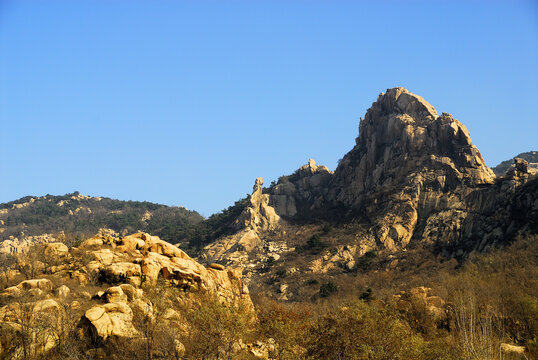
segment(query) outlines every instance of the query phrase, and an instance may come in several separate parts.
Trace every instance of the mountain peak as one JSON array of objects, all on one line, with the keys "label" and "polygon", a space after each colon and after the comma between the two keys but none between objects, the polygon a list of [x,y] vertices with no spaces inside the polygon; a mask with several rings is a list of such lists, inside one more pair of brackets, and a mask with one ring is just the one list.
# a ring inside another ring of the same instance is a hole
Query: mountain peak
[{"label": "mountain peak", "polygon": [[385,93],[381,93],[366,114],[366,118],[379,116],[381,114],[389,114],[393,113],[400,114],[408,114],[413,117],[418,117],[424,119],[435,120],[438,116],[437,112],[433,106],[420,96],[413,93],[402,87],[389,88]]}]

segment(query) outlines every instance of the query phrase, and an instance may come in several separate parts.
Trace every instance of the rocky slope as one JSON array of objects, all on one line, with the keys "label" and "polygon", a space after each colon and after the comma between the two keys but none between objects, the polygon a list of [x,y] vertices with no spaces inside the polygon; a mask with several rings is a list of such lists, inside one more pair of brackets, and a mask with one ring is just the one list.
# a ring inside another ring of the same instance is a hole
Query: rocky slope
[{"label": "rocky slope", "polygon": [[523,160],[527,161],[530,168],[538,170],[538,151],[531,151],[527,152],[521,153],[513,158],[502,162],[493,168],[492,169],[497,176],[501,176],[505,174],[514,164],[514,160],[517,158],[523,159]]},{"label": "rocky slope", "polygon": [[[241,272],[215,264],[206,267],[198,263],[177,247],[147,233],[138,233],[122,237],[108,229],[83,242],[77,247],[69,248],[62,242],[35,241],[27,250],[2,258],[2,288],[10,284],[0,294],[0,327],[2,335],[0,339],[0,358],[5,359],[17,359],[22,357],[43,355],[63,342],[69,340],[63,337],[77,337],[81,356],[94,357],[95,353],[101,353],[101,358],[111,358],[105,352],[108,339],[143,340],[148,337],[148,328],[166,332],[158,336],[170,336],[170,345],[166,348],[153,349],[152,358],[175,358],[185,351],[184,343],[193,325],[186,320],[181,311],[194,311],[205,302],[215,301],[225,306],[241,310],[247,318],[253,316],[253,308],[248,289],[241,280]],[[26,343],[19,343],[19,338],[28,338]]]},{"label": "rocky slope", "polygon": [[[536,175],[524,160],[518,160],[512,171],[498,179],[486,165],[478,149],[472,144],[469,132],[463,124],[447,113],[438,114],[434,107],[421,97],[401,88],[392,88],[381,94],[360,122],[356,146],[345,155],[334,172],[311,161],[291,175],[281,177],[277,184],[263,191],[259,187],[261,180],[257,180],[249,205],[237,221],[238,231],[206,246],[202,259],[245,266],[246,278],[266,277],[267,263],[276,259],[286,268],[296,274],[336,271],[355,271],[365,253],[374,251],[386,258],[398,256],[402,250],[412,247],[423,246],[448,258],[455,257],[461,258],[474,250],[482,250],[507,242],[521,232],[537,232],[538,196]],[[318,224],[324,223],[337,230],[325,236]],[[297,251],[303,253],[306,248],[306,255],[299,262],[296,257]]]}]

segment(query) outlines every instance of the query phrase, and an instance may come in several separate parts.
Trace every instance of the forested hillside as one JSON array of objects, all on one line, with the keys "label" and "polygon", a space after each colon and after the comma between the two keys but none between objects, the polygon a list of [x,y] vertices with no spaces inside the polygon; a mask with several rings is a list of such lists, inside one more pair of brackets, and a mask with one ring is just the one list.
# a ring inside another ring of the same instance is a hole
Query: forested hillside
[{"label": "forested hillside", "polygon": [[117,200],[103,197],[90,197],[77,192],[60,196],[47,195],[42,197],[25,197],[11,202],[0,204],[0,241],[15,237],[63,232],[68,236],[82,239],[96,233],[101,228],[108,228],[124,234],[135,232],[139,230],[152,233],[171,243],[183,243],[195,237],[195,225],[202,221],[203,217],[195,211],[190,211],[183,207],[174,207],[146,202]]}]

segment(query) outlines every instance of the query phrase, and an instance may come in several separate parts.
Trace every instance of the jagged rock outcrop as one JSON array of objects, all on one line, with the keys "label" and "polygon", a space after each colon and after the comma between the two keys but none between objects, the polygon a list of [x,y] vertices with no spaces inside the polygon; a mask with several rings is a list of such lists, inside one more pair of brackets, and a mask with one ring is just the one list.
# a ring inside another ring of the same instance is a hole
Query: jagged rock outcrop
[{"label": "jagged rock outcrop", "polygon": [[213,293],[226,302],[233,303],[245,302],[248,307],[252,307],[248,290],[241,280],[241,274],[231,269],[216,269],[212,267],[207,268],[195,261],[179,248],[156,237],[145,233],[138,233],[123,237],[116,237],[108,235],[99,235],[82,242],[79,248],[88,250],[93,259],[85,265],[85,272],[92,278],[97,278],[108,283],[122,282],[137,286],[155,286],[160,276],[172,285],[189,291],[200,290]]},{"label": "jagged rock outcrop", "polygon": [[324,205],[329,188],[329,184],[332,178],[333,173],[325,166],[321,165],[317,165],[313,159],[309,159],[308,163],[300,168],[293,175],[281,177],[276,185],[270,189],[270,203],[276,210],[278,214],[287,217],[291,217],[312,211]]},{"label": "jagged rock outcrop", "polygon": [[[394,88],[379,96],[360,123],[359,136],[356,140],[357,145],[343,158],[335,172],[336,196],[338,201],[351,206],[360,205],[365,195],[378,192],[393,191],[394,187],[409,186],[427,186],[429,182],[445,190],[453,189],[462,185],[470,186],[493,183],[494,175],[486,165],[477,148],[472,144],[469,133],[465,126],[446,112],[439,116],[434,108],[421,97],[413,94],[402,88]],[[422,175],[422,179],[417,179],[416,174]]]},{"label": "jagged rock outcrop", "polygon": [[19,238],[11,237],[8,239],[0,242],[0,254],[22,254],[27,252],[29,248],[30,248],[36,244],[56,243],[59,240],[51,234],[42,234],[44,235],[32,236],[26,236]]},{"label": "jagged rock outcrop", "polygon": [[281,219],[274,209],[269,203],[270,195],[263,193],[263,178],[257,178],[253,187],[253,191],[248,200],[248,204],[234,223],[234,227],[239,230],[237,233],[220,239],[206,246],[202,258],[207,262],[221,261],[225,259],[226,263],[236,266],[242,267],[247,263],[251,253],[259,252],[263,252],[263,249],[268,247],[268,243],[260,238],[260,234],[263,233],[279,231]]},{"label": "jagged rock outcrop", "polygon": [[416,228],[421,227],[430,216],[435,216],[444,211],[465,209],[464,199],[468,188],[493,183],[495,176],[485,163],[477,148],[472,144],[469,133],[465,126],[446,112],[439,116],[434,108],[422,98],[402,88],[393,88],[380,95],[361,121],[356,146],[343,158],[335,172],[332,193],[335,201],[351,209],[364,209],[368,217],[373,220],[372,230],[380,244],[389,250],[405,247],[416,234]]},{"label": "jagged rock outcrop", "polygon": [[[444,250],[444,255],[457,256],[474,249],[482,249],[514,234],[516,227],[506,209],[521,186],[534,178],[534,171],[522,160],[518,160],[500,181],[487,166],[478,149],[472,143],[469,132],[463,124],[447,113],[438,114],[434,107],[421,97],[399,87],[381,93],[361,121],[355,147],[343,157],[334,173],[311,160],[291,175],[281,177],[277,184],[268,188],[268,203],[283,220],[294,222],[322,220],[361,223],[356,243],[347,245],[368,248],[373,246],[391,251],[405,248],[413,240],[436,246]],[[259,231],[245,236],[251,246],[247,249],[262,249]],[[261,212],[247,210],[239,223],[262,223],[254,215]],[[529,199],[520,202],[527,212],[532,209],[534,196],[531,191]],[[223,248],[236,245],[239,241],[224,242],[219,245]],[[509,216],[509,220],[502,220],[502,214]],[[221,251],[221,258],[227,256]]]},{"label": "jagged rock outcrop", "polygon": [[249,204],[243,211],[235,223],[236,229],[269,230],[277,229],[280,218],[273,207],[269,205],[269,194],[263,194],[263,178],[260,177],[256,179],[253,191],[249,198]]}]

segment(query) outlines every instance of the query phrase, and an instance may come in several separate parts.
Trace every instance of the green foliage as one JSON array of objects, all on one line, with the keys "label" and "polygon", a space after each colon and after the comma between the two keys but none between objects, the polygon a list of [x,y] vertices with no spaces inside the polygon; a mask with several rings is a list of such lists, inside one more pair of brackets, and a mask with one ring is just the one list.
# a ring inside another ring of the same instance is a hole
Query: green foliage
[{"label": "green foliage", "polygon": [[[12,235],[16,237],[23,231],[25,235],[39,235],[45,233],[58,233],[63,232],[72,238],[82,239],[93,235],[101,228],[109,228],[118,232],[126,231],[132,233],[141,230],[158,236],[162,239],[172,243],[185,242],[194,236],[197,224],[201,223],[203,219],[198,213],[179,207],[173,207],[147,202],[123,201],[106,198],[78,198],[76,192],[60,196],[48,195],[44,198],[39,198],[30,203],[32,197],[26,197],[10,203],[0,204],[0,208],[8,208],[8,215],[3,218],[5,230],[0,236],[0,240],[6,239]],[[14,209],[12,205],[29,203],[29,205]],[[149,219],[143,219],[146,213],[150,214]]]},{"label": "green foliage", "polygon": [[329,246],[329,244],[322,240],[321,235],[319,234],[314,234],[308,239],[306,244],[303,246],[297,246],[295,251],[299,253],[303,252],[308,251],[314,254],[319,253],[325,249]]},{"label": "green foliage", "polygon": [[234,232],[233,223],[239,216],[246,206],[247,198],[243,198],[221,212],[211,215],[208,219],[193,226],[192,231],[187,238],[189,246],[196,248],[200,248],[221,236],[232,234]]}]

